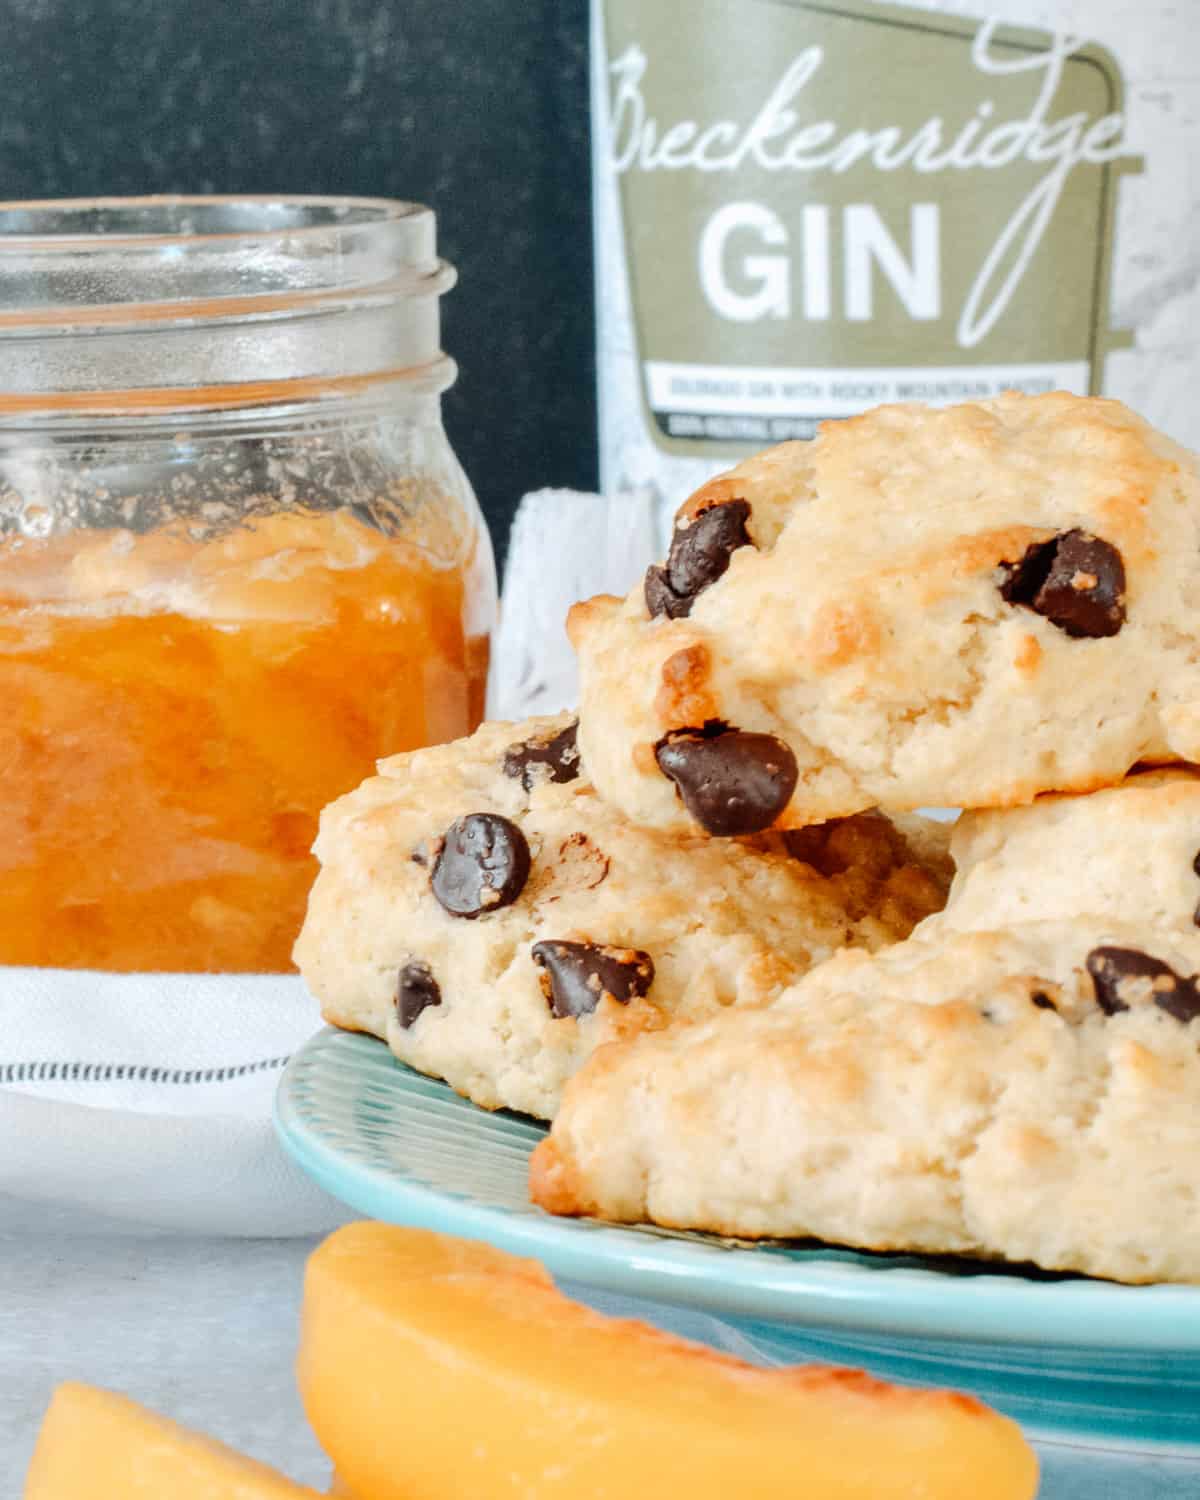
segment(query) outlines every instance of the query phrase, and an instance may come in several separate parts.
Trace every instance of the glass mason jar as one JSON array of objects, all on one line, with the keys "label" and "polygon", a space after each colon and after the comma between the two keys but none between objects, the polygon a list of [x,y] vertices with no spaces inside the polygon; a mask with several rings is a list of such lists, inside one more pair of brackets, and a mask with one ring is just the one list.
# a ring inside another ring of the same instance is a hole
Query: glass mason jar
[{"label": "glass mason jar", "polygon": [[320,807],[367,776],[380,756],[469,733],[481,717],[496,574],[476,499],[443,434],[439,398],[456,371],[439,347],[438,300],[455,275],[436,255],[434,214],[419,206],[382,200],[295,197],[67,201],[0,205],[0,819],[0,962],[103,970],[285,971],[315,867],[310,852]]}]

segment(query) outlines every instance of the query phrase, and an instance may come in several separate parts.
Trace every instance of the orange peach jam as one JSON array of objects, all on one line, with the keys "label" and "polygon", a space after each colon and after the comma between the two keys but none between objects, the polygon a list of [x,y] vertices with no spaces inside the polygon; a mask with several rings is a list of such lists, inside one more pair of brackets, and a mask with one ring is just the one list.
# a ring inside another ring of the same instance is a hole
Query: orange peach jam
[{"label": "orange peach jam", "polygon": [[198,543],[182,525],[143,535],[113,529],[0,543],[0,963],[114,970],[284,971],[316,867],[309,853],[321,807],[370,773],[378,756],[469,733],[481,717],[488,641],[465,630],[474,562],[446,568],[415,540],[388,537],[346,512],[276,513]]}]

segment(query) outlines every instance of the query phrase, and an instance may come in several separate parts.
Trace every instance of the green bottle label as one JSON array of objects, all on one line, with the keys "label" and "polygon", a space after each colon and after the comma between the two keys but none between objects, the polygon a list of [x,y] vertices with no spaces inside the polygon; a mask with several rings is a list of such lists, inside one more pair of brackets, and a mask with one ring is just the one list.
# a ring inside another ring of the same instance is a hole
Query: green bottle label
[{"label": "green bottle label", "polygon": [[691,456],[813,435],[817,422],[895,400],[951,401],[991,396],[1005,389],[1100,391],[1106,353],[1129,342],[1109,326],[1111,255],[1118,176],[1141,169],[1125,142],[1124,84],[1111,53],[1074,37],[860,0],[647,0],[604,0],[607,108],[599,113],[598,166],[617,181],[634,336],[648,430],[662,451]]}]

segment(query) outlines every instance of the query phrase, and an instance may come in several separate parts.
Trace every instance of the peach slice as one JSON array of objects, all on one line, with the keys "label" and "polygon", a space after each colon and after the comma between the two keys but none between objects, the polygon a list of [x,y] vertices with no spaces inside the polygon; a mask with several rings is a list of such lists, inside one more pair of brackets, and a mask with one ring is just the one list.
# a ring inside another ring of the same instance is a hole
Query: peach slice
[{"label": "peach slice", "polygon": [[540,1265],[477,1244],[376,1223],[356,1223],[334,1233],[309,1259],[298,1368],[301,1391],[312,1428],[350,1492],[376,1500],[444,1500],[448,1496],[520,1497],[524,1500],[621,1500],[634,1496],[677,1495],[697,1500],[804,1495],[811,1500],[1029,1500],[1037,1486],[1037,1461],[1014,1424],[963,1394],[893,1387],[856,1371],[817,1367],[765,1370],[634,1322],[605,1317],[563,1296]]},{"label": "peach slice", "polygon": [[206,1437],[178,1425],[118,1394],[74,1382],[58,1386],[43,1423],[25,1485],[24,1500],[171,1500],[319,1500],[315,1491],[292,1483],[277,1472]]}]

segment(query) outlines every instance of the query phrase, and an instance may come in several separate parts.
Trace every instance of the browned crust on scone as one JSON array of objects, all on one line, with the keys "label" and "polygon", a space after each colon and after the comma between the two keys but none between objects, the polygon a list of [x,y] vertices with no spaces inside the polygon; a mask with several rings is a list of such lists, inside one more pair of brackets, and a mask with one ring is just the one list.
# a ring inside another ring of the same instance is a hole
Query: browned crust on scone
[{"label": "browned crust on scone", "polygon": [[561,1152],[559,1144],[553,1137],[547,1136],[536,1147],[529,1160],[529,1194],[532,1201],[549,1213],[560,1216],[581,1216],[594,1212],[596,1205],[586,1201],[582,1195],[577,1172]]},{"label": "browned crust on scone", "polygon": [[746,495],[746,484],[741,480],[726,473],[707,482],[689,496],[678,509],[675,516],[675,526],[685,525],[705,510],[740,499],[744,499]]},{"label": "browned crust on scone", "polygon": [[864,602],[833,601],[822,606],[816,612],[802,650],[816,671],[842,667],[855,658],[871,658],[879,653],[881,637],[874,610]]},{"label": "browned crust on scone", "polygon": [[1013,659],[1013,667],[1023,675],[1034,676],[1043,658],[1042,648],[1035,636],[1025,635],[1020,640],[1018,648]]},{"label": "browned crust on scone", "polygon": [[697,726],[719,717],[717,701],[710,688],[712,672],[711,652],[703,642],[695,641],[676,651],[664,661],[661,670],[661,684],[654,702],[655,711],[663,724]]},{"label": "browned crust on scone", "polygon": [[567,636],[573,647],[577,648],[588,633],[623,605],[622,600],[611,594],[601,594],[575,604],[569,609],[565,626]]},{"label": "browned crust on scone", "polygon": [[655,774],[659,772],[654,743],[650,741],[640,741],[633,746],[631,754],[631,762],[635,769],[642,774]]}]

